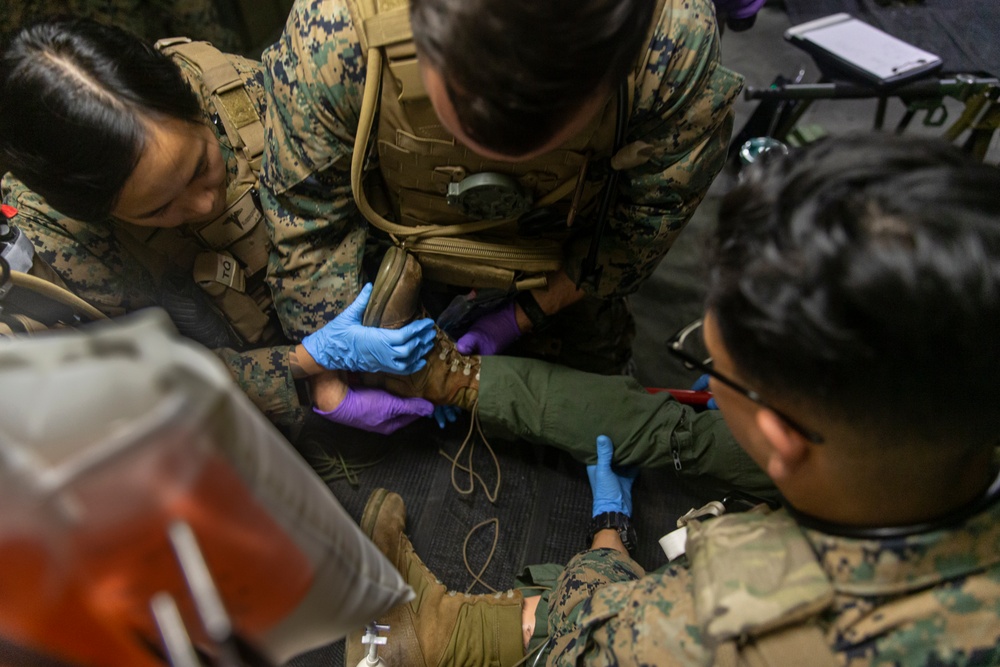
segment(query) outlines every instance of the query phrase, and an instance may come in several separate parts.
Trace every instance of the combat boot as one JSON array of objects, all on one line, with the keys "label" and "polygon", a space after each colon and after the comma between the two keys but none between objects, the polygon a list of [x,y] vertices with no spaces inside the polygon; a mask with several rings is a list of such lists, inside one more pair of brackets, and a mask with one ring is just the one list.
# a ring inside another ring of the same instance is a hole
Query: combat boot
[{"label": "combat boot", "polygon": [[419,263],[413,255],[393,245],[385,254],[374,283],[371,296],[362,318],[363,325],[390,329],[398,329],[413,320],[418,310],[422,271]]},{"label": "combat boot", "polygon": [[398,375],[387,373],[371,373],[357,375],[357,382],[363,386],[381,388],[395,395],[407,398],[414,397],[423,398],[436,405],[454,405],[471,412],[478,399],[481,359],[480,355],[463,355],[456,349],[455,344],[447,334],[438,329],[434,347],[426,357],[427,363],[421,370],[410,375]]},{"label": "combat boot", "polygon": [[[448,590],[427,568],[417,555],[405,533],[405,507],[401,496],[383,489],[376,489],[367,502],[360,524],[362,529],[395,566],[415,592],[414,600],[395,607],[376,622],[389,626],[387,643],[378,649],[379,657],[393,667],[438,667],[446,665],[457,667],[511,667],[523,658],[522,627],[522,593],[513,590],[487,595],[470,595]],[[354,667],[366,656],[366,648],[361,643],[362,631],[348,635],[345,666]]]}]

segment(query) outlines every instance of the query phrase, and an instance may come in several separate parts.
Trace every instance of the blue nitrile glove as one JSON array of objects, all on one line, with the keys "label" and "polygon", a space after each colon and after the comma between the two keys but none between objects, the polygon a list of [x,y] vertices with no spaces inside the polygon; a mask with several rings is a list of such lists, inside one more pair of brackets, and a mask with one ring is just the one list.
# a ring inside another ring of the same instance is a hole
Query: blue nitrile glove
[{"label": "blue nitrile glove", "polygon": [[613,451],[613,444],[610,438],[601,434],[596,440],[597,454],[597,464],[587,466],[587,472],[593,492],[593,516],[608,512],[619,512],[631,517],[632,513],[631,489],[638,472],[638,468],[629,468],[616,471],[612,469]]},{"label": "blue nitrile glove", "polygon": [[390,434],[420,418],[430,416],[435,408],[431,402],[418,398],[401,398],[379,389],[358,387],[349,387],[343,400],[334,410],[327,412],[313,407],[315,413],[333,422],[381,434]]},{"label": "blue nitrile glove", "polygon": [[[709,391],[709,382],[710,376],[707,374],[703,374],[697,379],[691,387],[691,391]],[[714,397],[707,401],[706,408],[715,410],[719,409]]]},{"label": "blue nitrile glove", "polygon": [[474,322],[467,332],[456,341],[456,349],[463,354],[493,355],[501,352],[519,338],[522,334],[516,320],[514,300],[499,309],[485,315]]},{"label": "blue nitrile glove", "polygon": [[419,371],[426,363],[424,358],[433,347],[435,332],[432,319],[417,320],[397,330],[367,327],[362,324],[362,317],[371,295],[372,287],[370,283],[364,286],[359,295],[344,311],[321,329],[305,337],[302,342],[306,350],[320,366],[330,370],[343,370],[363,372],[387,372],[406,375]]},{"label": "blue nitrile glove", "polygon": [[431,416],[437,423],[440,429],[444,429],[448,423],[455,423],[462,410],[456,406],[446,405],[441,406],[436,406],[432,415]]}]

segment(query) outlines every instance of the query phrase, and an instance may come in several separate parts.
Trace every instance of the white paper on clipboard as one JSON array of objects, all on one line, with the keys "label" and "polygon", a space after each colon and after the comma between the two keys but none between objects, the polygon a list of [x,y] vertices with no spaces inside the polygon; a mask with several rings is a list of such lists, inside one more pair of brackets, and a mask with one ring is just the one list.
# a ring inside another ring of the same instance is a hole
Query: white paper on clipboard
[{"label": "white paper on clipboard", "polygon": [[941,67],[942,61],[938,56],[890,35],[864,22],[845,13],[839,13],[792,27],[785,32],[785,38],[817,56],[831,58],[837,62],[878,83],[891,83],[906,80]]}]

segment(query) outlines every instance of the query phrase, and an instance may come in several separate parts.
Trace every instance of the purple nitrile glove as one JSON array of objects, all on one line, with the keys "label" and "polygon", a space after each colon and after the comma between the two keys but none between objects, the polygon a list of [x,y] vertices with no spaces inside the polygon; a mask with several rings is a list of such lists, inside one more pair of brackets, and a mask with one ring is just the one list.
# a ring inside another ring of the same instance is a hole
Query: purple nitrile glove
[{"label": "purple nitrile glove", "polygon": [[463,354],[493,355],[501,352],[519,338],[522,334],[516,320],[515,309],[515,303],[511,301],[499,309],[483,316],[474,322],[467,332],[456,341],[456,349]]},{"label": "purple nitrile glove", "polygon": [[379,389],[359,387],[349,387],[343,401],[334,410],[327,412],[313,407],[315,413],[333,422],[381,434],[390,434],[420,418],[431,416],[435,408],[431,402],[418,398],[401,398]]}]

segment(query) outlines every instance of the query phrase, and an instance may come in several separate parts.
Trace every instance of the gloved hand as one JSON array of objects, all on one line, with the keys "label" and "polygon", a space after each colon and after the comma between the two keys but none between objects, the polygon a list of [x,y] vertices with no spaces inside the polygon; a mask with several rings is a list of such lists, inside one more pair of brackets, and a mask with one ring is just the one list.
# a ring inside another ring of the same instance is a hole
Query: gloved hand
[{"label": "gloved hand", "polygon": [[520,337],[522,333],[517,323],[515,313],[515,303],[511,301],[499,309],[485,315],[474,322],[467,332],[456,341],[456,347],[459,352],[466,355],[470,354],[491,355],[501,352]]},{"label": "gloved hand", "polygon": [[613,453],[613,444],[610,438],[601,434],[596,440],[597,452],[597,464],[587,466],[587,472],[593,492],[593,516],[608,512],[619,512],[631,517],[632,513],[631,489],[638,472],[637,468],[622,469],[616,472],[612,467]]},{"label": "gloved hand", "polygon": [[430,416],[434,410],[434,406],[428,401],[418,398],[401,398],[379,389],[359,387],[348,387],[346,397],[334,410],[327,412],[314,407],[314,412],[330,421],[381,434],[390,434],[420,418]]},{"label": "gloved hand", "polygon": [[440,429],[444,429],[448,423],[455,423],[462,410],[456,406],[446,405],[436,406],[431,416],[437,423]]},{"label": "gloved hand", "polygon": [[[710,376],[707,374],[703,374],[697,379],[691,387],[691,390],[696,391],[709,391],[709,382]],[[714,397],[707,401],[706,408],[715,410],[719,409]]]},{"label": "gloved hand", "polygon": [[417,320],[397,330],[362,326],[362,317],[372,292],[371,283],[364,286],[359,295],[344,311],[321,329],[305,337],[301,344],[320,366],[330,370],[343,370],[365,372],[387,372],[405,375],[411,374],[421,369],[426,363],[425,357],[433,347],[435,332],[432,319]]}]

